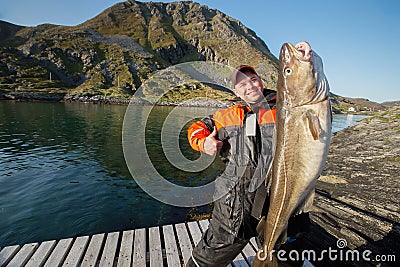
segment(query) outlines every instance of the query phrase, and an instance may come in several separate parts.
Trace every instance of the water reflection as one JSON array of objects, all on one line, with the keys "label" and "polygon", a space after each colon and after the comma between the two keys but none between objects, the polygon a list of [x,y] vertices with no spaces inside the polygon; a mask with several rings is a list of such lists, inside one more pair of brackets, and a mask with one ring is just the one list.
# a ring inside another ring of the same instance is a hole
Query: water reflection
[{"label": "water reflection", "polygon": [[333,132],[336,132],[355,124],[363,119],[370,117],[366,115],[348,114],[339,114],[333,116]]},{"label": "water reflection", "polygon": [[[189,209],[181,209],[162,204],[149,196],[140,189],[131,177],[126,167],[121,145],[121,128],[126,107],[122,106],[76,104],[12,102],[0,102],[0,223],[0,246],[71,237],[78,235],[146,227],[185,220]],[[150,128],[149,141],[160,142],[156,131]],[[169,166],[159,166],[164,169]]]}]

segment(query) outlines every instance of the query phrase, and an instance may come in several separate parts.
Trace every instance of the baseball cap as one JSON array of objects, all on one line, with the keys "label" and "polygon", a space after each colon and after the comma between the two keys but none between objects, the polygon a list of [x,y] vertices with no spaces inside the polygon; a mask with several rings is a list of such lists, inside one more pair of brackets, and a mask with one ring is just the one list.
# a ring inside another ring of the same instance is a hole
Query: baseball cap
[{"label": "baseball cap", "polygon": [[246,65],[242,65],[238,67],[237,66],[236,70],[235,70],[232,78],[233,86],[235,86],[237,82],[237,80],[239,73],[241,73],[243,74],[248,71],[252,72],[254,74],[258,75],[254,68],[252,66]]}]

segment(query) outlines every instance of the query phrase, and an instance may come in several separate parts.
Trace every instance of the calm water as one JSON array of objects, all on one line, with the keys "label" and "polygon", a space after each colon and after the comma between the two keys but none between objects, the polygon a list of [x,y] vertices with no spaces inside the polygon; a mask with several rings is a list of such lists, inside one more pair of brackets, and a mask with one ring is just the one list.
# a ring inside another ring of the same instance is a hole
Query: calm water
[{"label": "calm water", "polygon": [[[84,235],[153,226],[184,221],[190,209],[170,206],[162,203],[147,195],[133,180],[126,166],[121,145],[121,132],[126,106],[67,103],[45,103],[0,101],[0,246],[19,244]],[[200,173],[182,174],[166,163],[160,145],[160,125],[171,109],[167,107],[157,107],[147,124],[146,139],[152,161],[159,162],[159,171],[173,182],[192,185],[202,184],[212,179],[223,165],[217,161],[208,169]],[[354,123],[363,118],[355,115],[351,119],[346,116],[334,116],[334,132]],[[191,151],[186,141],[185,132],[180,135],[180,146],[186,157],[197,158],[197,153]],[[138,120],[143,107],[137,106]],[[207,207],[201,207],[199,211],[207,211]]]},{"label": "calm water", "polygon": [[339,114],[341,115],[334,115],[333,118],[333,124],[332,131],[335,132],[339,131],[347,127],[352,125],[361,120],[369,117],[370,116],[360,115],[355,115],[351,114],[345,115]]}]

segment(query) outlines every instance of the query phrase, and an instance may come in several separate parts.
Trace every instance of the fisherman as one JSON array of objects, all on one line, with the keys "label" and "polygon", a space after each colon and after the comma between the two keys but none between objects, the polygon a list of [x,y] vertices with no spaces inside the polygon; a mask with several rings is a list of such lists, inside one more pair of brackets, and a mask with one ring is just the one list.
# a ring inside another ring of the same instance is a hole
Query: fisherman
[{"label": "fisherman", "polygon": [[265,180],[273,158],[273,148],[272,139],[276,114],[275,102],[276,98],[276,91],[264,88],[260,77],[252,66],[242,65],[234,71],[232,80],[234,88],[233,92],[240,99],[242,103],[218,111],[214,114],[192,124],[188,130],[188,139],[192,149],[211,155],[219,154],[221,158],[226,164],[226,169],[216,180],[212,219],[207,230],[200,241],[192,252],[192,256],[186,266],[190,267],[197,266],[225,266],[237,256],[252,237],[259,237],[256,229],[262,217],[268,210],[268,184]]}]

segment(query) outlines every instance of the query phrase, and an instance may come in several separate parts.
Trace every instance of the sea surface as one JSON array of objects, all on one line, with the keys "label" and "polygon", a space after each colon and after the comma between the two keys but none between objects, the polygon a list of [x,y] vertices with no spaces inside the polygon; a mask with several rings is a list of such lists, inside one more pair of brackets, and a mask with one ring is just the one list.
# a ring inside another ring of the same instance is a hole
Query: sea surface
[{"label": "sea surface", "polygon": [[[139,187],[128,170],[122,147],[122,127],[127,107],[118,105],[101,105],[77,103],[57,103],[0,101],[0,247],[4,246],[116,231],[181,222],[191,217],[187,214],[206,212],[210,208],[206,205],[196,208],[177,207],[163,203],[151,197]],[[174,108],[170,107],[154,107],[147,119],[142,117],[144,106],[133,106],[134,114],[132,120],[146,120],[146,151],[137,151],[139,156],[147,154],[159,172],[171,182],[188,186],[202,185],[212,180],[224,166],[217,158],[210,167],[200,172],[181,172],[169,163],[160,144],[163,122]],[[180,149],[184,156],[192,160],[198,158],[199,153],[191,150],[186,140],[186,130],[191,121],[187,121],[178,137],[179,149],[168,143],[164,149],[170,150]],[[338,131],[366,117],[357,115],[334,115],[333,130]],[[186,108],[195,113],[212,112],[212,109]]]}]

